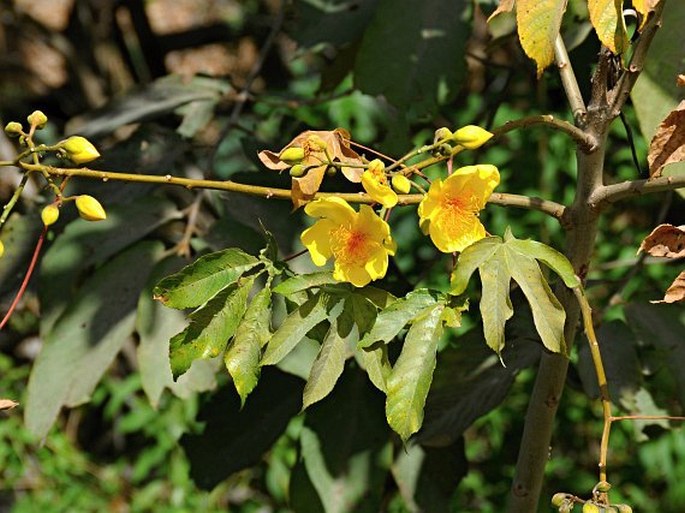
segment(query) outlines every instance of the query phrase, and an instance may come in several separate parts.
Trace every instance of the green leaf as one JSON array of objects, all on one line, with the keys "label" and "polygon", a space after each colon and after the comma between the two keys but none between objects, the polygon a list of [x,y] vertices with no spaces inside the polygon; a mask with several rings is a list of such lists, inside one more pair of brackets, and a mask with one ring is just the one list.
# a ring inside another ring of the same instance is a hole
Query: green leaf
[{"label": "green leaf", "polygon": [[289,295],[314,287],[319,287],[323,285],[329,285],[339,283],[333,277],[331,271],[326,271],[307,274],[297,275],[278,284],[273,290],[275,292],[282,295]]},{"label": "green leaf", "polygon": [[92,392],[134,329],[138,290],[130,284],[145,283],[155,262],[159,260],[164,249],[162,243],[140,242],[102,266],[82,287],[68,308],[47,334],[44,345],[33,367],[29,381],[25,421],[29,430],[41,439],[47,434],[62,406],[72,407],[88,401]]},{"label": "green leaf", "polygon": [[374,13],[378,0],[366,0],[357,4],[352,4],[347,0],[325,0],[314,2],[297,2],[295,5],[298,11],[297,24],[290,35],[303,47],[310,47],[323,42],[337,47],[347,45],[361,38]]},{"label": "green leaf", "polygon": [[362,339],[359,343],[360,348],[369,347],[378,341],[389,342],[403,329],[405,325],[418,315],[418,313],[430,306],[435,304],[439,299],[439,295],[426,289],[416,289],[405,296],[393,302],[386,308],[379,313],[372,328]]},{"label": "green leaf", "polygon": [[438,104],[438,93],[441,86],[448,88],[448,99],[453,97],[459,89],[465,74],[465,44],[469,29],[462,18],[469,2],[462,0],[445,1],[439,0],[380,0],[376,13],[365,32],[357,57],[354,71],[355,85],[365,93],[372,95],[382,95],[391,103],[400,109],[413,108],[422,112],[430,111]]},{"label": "green leaf", "polygon": [[386,417],[391,428],[398,433],[404,442],[421,428],[424,414],[423,410],[432,379],[436,363],[436,353],[442,330],[441,314],[444,308],[444,304],[437,304],[425,309],[421,317],[415,321],[405,337],[403,348],[394,366],[387,383]]},{"label": "green leaf", "polygon": [[318,293],[300,306],[287,317],[276,331],[268,343],[261,362],[261,366],[278,364],[304,337],[314,327],[328,317],[328,311],[342,298],[324,293]]},{"label": "green leaf", "polygon": [[154,289],[154,297],[169,307],[179,309],[194,308],[204,304],[218,292],[234,282],[246,272],[260,263],[258,259],[237,248],[231,248],[224,250],[204,255],[178,272],[161,280]]},{"label": "green leaf", "polygon": [[254,281],[254,277],[230,285],[221,291],[203,307],[189,315],[190,323],[187,328],[173,337],[170,342],[170,355],[171,367],[174,378],[186,372],[190,367],[193,361],[200,358],[205,359],[217,357],[225,348],[229,340],[234,334],[245,312],[248,294]]},{"label": "green leaf", "polygon": [[450,293],[454,295],[460,295],[466,290],[468,283],[475,270],[481,266],[491,258],[494,253],[498,251],[502,241],[500,237],[486,237],[467,247],[459,256],[458,262],[451,276],[451,289]]},{"label": "green leaf", "polygon": [[483,328],[486,342],[499,356],[505,345],[505,339],[504,330],[505,324],[513,315],[513,309],[509,295],[511,276],[505,260],[497,258],[491,258],[486,265],[481,266],[480,275],[482,286],[482,297],[480,303],[480,309],[483,321]]},{"label": "green leaf", "polygon": [[521,254],[535,259],[541,261],[561,277],[567,287],[572,288],[577,288],[582,284],[575,272],[572,265],[564,255],[556,250],[540,242],[532,240],[523,240],[514,238],[507,244],[513,249]]},{"label": "green leaf", "polygon": [[224,362],[227,369],[232,378],[237,391],[241,399],[241,405],[244,405],[246,398],[258,383],[260,372],[259,361],[261,354],[261,349],[266,343],[271,335],[270,329],[271,307],[271,292],[270,288],[264,288],[253,298],[246,311],[244,316],[237,329],[234,337],[227,349],[224,356]]},{"label": "green leaf", "polygon": [[378,343],[372,346],[362,349],[358,349],[355,353],[355,357],[359,364],[366,372],[370,380],[376,388],[383,392],[387,392],[387,381],[390,375],[392,368],[388,356],[387,345],[382,343]]},{"label": "green leaf", "polygon": [[351,354],[351,349],[358,340],[358,332],[352,312],[346,308],[340,316],[332,320],[329,330],[324,340],[318,355],[312,366],[310,374],[304,390],[303,401],[303,409],[327,396],[333,389],[344,368],[345,362]]},{"label": "green leaf", "polygon": [[258,464],[262,459],[264,454],[284,432],[289,422],[300,411],[303,383],[300,379],[274,368],[263,369],[260,381],[260,386],[256,388],[243,408],[233,387],[228,386],[221,389],[202,405],[196,421],[205,427],[201,434],[185,434],[180,440],[190,464],[190,475],[194,482],[204,490],[210,490],[236,472]]}]

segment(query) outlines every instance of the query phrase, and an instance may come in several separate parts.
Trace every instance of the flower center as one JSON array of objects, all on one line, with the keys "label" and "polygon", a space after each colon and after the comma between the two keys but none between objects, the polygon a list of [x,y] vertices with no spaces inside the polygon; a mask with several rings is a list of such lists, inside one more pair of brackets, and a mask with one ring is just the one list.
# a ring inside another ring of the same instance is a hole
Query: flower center
[{"label": "flower center", "polygon": [[369,238],[367,234],[362,231],[351,228],[343,225],[338,227],[331,232],[331,249],[337,261],[343,264],[359,264],[367,261],[370,250]]}]

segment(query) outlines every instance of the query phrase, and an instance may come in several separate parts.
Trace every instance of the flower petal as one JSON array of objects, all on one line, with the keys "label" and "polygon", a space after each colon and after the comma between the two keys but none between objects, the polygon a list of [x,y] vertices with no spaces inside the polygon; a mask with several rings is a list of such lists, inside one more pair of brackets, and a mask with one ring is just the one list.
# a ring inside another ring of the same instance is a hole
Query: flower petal
[{"label": "flower petal", "polygon": [[317,217],[329,219],[336,224],[347,224],[352,223],[357,214],[351,206],[345,200],[335,197],[322,198],[307,204],[304,209],[306,214],[313,217]]},{"label": "flower petal", "polygon": [[310,254],[313,263],[319,267],[324,265],[328,259],[332,258],[332,251],[330,245],[330,232],[337,226],[330,220],[323,219],[318,221],[312,226],[301,233],[301,241]]},{"label": "flower petal", "polygon": [[371,197],[373,199],[378,202],[386,208],[393,208],[398,202],[398,195],[386,184],[382,184],[373,173],[367,170],[362,174],[361,181],[363,188]]},{"label": "flower petal", "polygon": [[484,228],[477,217],[473,214],[455,215],[446,209],[433,219],[429,227],[429,233],[432,241],[439,250],[446,253],[457,252],[463,251],[466,247],[479,240],[485,237],[486,233]]}]

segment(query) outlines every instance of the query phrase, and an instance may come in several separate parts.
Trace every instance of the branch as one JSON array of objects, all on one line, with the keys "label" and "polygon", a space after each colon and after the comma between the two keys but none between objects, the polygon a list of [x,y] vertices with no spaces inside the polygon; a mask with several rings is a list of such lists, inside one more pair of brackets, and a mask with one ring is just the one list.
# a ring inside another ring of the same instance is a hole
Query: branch
[{"label": "branch", "polygon": [[[105,182],[110,181],[119,181],[135,183],[146,183],[181,186],[190,189],[203,189],[233,192],[269,199],[291,199],[291,190],[282,188],[243,184],[229,180],[223,181],[185,178],[169,175],[151,175],[95,170],[87,168],[63,168],[22,162],[19,166],[26,171],[46,173],[53,176],[78,177],[93,179]],[[493,193],[488,202],[496,205],[507,206],[539,211],[556,218],[560,219],[564,213],[565,206],[550,200],[509,193]],[[372,204],[377,202],[367,194],[362,192],[356,193],[317,192],[313,199],[332,197],[338,197],[352,203]],[[424,198],[424,194],[400,194],[398,204],[403,205],[418,204]]]},{"label": "branch", "polygon": [[610,92],[610,97],[611,113],[614,117],[618,115],[626,102],[634,85],[643,69],[648,50],[657,31],[660,28],[662,15],[665,2],[660,2],[655,6],[654,13],[645,26],[637,42],[628,67],[623,72],[617,83],[616,87]]},{"label": "branch", "polygon": [[594,150],[597,146],[597,142],[595,138],[581,129],[570,123],[564,120],[556,118],[553,115],[547,114],[522,118],[520,119],[509,121],[500,127],[493,130],[494,138],[500,137],[506,133],[513,130],[541,124],[568,134],[577,144],[582,151],[589,152]]},{"label": "branch", "polygon": [[604,204],[613,203],[629,197],[638,196],[651,193],[663,192],[685,187],[685,175],[680,175],[629,181],[598,187],[590,196],[589,200],[590,204],[597,207]]},{"label": "branch", "polygon": [[561,34],[557,34],[554,45],[555,59],[567,98],[572,110],[574,118],[577,122],[582,123],[587,113],[586,107],[565,46]]}]

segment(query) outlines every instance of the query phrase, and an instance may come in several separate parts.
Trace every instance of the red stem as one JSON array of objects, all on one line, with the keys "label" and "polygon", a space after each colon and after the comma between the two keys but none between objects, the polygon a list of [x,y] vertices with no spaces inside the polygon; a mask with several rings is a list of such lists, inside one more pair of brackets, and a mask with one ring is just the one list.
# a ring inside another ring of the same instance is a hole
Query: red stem
[{"label": "red stem", "polygon": [[0,323],[0,330],[2,330],[9,320],[27,287],[36,265],[47,231],[47,226],[44,226],[42,231],[39,237],[30,263],[20,288],[17,293],[9,309]]}]

